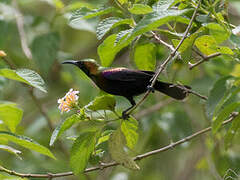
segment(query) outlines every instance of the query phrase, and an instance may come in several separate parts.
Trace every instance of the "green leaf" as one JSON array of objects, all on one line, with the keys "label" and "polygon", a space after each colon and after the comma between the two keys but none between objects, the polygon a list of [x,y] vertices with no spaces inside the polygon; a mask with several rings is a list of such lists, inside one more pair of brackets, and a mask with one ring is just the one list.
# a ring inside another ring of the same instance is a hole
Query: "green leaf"
[{"label": "green leaf", "polygon": [[17,107],[16,108],[16,104],[12,104],[13,103],[9,104],[0,104],[0,118],[9,129],[13,132],[15,132],[17,127],[21,120],[22,119],[23,111]]},{"label": "green leaf", "polygon": [[57,53],[59,49],[60,45],[60,37],[58,33],[52,32],[50,33],[48,33],[40,35],[36,37],[35,38],[32,43],[31,46],[33,57],[33,58],[38,64],[41,70],[44,74],[45,75],[47,75],[49,71],[57,57]]},{"label": "green leaf", "polygon": [[195,44],[198,49],[203,53],[207,55],[209,55],[213,54],[217,52],[216,47],[217,49],[217,43],[215,39],[211,36],[207,35],[204,35],[196,39]]},{"label": "green leaf", "polygon": [[213,36],[205,35],[202,36],[196,39],[195,44],[198,49],[204,54],[209,55],[219,52],[223,54],[227,54],[232,55],[234,54],[232,50],[228,47],[223,46],[219,46],[218,47],[217,42]]},{"label": "green leaf", "polygon": [[136,46],[134,54],[134,59],[135,63],[138,68],[139,69],[143,70],[147,70],[154,71],[155,70],[156,60],[156,55],[157,49],[155,45],[156,44],[151,43],[148,43],[144,44],[140,44]]},{"label": "green leaf", "polygon": [[[98,54],[100,58],[102,66],[107,67],[111,65],[117,53],[123,48],[127,46],[130,42],[131,41],[125,41],[126,38],[128,34],[131,30],[127,30],[124,35],[123,37],[119,35],[113,34],[107,37],[103,42],[103,43],[98,46]],[[110,48],[111,50],[111,51],[109,50]]]},{"label": "green leaf", "polygon": [[[178,51],[180,52],[183,59],[184,60],[188,62],[191,58],[192,52],[192,47],[196,39],[197,38],[199,37],[202,31],[198,31],[198,32],[192,34],[184,40]],[[176,48],[180,41],[180,40],[173,39],[172,41],[173,43],[175,48]]]},{"label": "green leaf", "polygon": [[233,51],[228,47],[226,46],[218,46],[217,48],[217,52],[219,52],[223,54],[234,55]]},{"label": "green leaf", "polygon": [[133,4],[133,6],[129,9],[128,10],[133,14],[147,14],[152,12],[152,8],[150,6],[142,4]]},{"label": "green leaf", "polygon": [[78,10],[74,11],[74,12],[71,17],[70,20],[71,21],[77,21],[82,19],[86,19],[93,18],[97,16],[99,16],[110,13],[111,12],[116,11],[117,9],[113,7],[109,7],[105,8],[104,7],[96,9],[91,9],[84,7]]},{"label": "green leaf", "polygon": [[219,44],[225,41],[229,38],[230,34],[231,33],[227,31],[224,27],[219,24],[215,23],[210,23],[205,26],[209,31],[209,34],[216,40],[217,44]]},{"label": "green leaf", "polygon": [[227,91],[228,87],[227,86],[227,82],[231,77],[232,76],[229,76],[221,78],[215,82],[211,90],[210,90],[208,99],[206,103],[206,109],[207,117],[210,119],[212,119],[215,109],[218,104],[224,96]]},{"label": "green leaf", "polygon": [[40,75],[33,71],[28,69],[19,69],[15,70],[7,69],[0,69],[0,76],[2,76],[6,78],[22,82],[32,86],[44,92],[47,92],[44,81],[43,80]]},{"label": "green leaf", "polygon": [[28,137],[24,136],[17,135],[9,132],[1,131],[0,132],[0,137],[3,138],[4,138],[14,143],[24,147],[31,150],[38,152],[42,154],[50,157],[54,159],[56,158],[54,156],[49,149],[39,144],[33,140]]},{"label": "green leaf", "polygon": [[99,139],[98,140],[97,144],[95,145],[97,146],[109,140],[110,136],[113,132],[113,130],[105,130],[101,135]]},{"label": "green leaf", "polygon": [[20,159],[23,159],[18,155],[22,152],[20,151],[15,149],[9,146],[5,145],[0,145],[0,150],[3,150],[15,155],[17,157]]},{"label": "green leaf", "polygon": [[228,129],[227,133],[224,138],[224,145],[226,149],[231,145],[233,139],[235,134],[236,134],[238,129],[239,129],[240,125],[240,115],[236,116],[238,117],[235,117],[230,128]]},{"label": "green leaf", "polygon": [[217,131],[218,131],[221,126],[223,121],[229,117],[232,112],[240,106],[240,103],[236,102],[237,103],[233,103],[225,107],[218,115],[219,116],[214,116],[212,122],[212,131],[214,135]]},{"label": "green leaf", "polygon": [[120,25],[125,24],[131,24],[133,23],[131,19],[125,19],[114,17],[110,17],[108,18],[107,18],[103,20],[98,24],[96,32],[97,37],[99,40],[102,39],[105,34],[112,29]]},{"label": "green leaf", "polygon": [[120,4],[124,4],[128,2],[128,0],[117,0]]},{"label": "green leaf", "polygon": [[138,140],[138,135],[137,131],[138,127],[138,121],[131,116],[128,120],[126,120],[122,121],[121,126],[121,130],[125,137],[126,141],[126,145],[131,149],[133,149],[136,144]]},{"label": "green leaf", "polygon": [[153,6],[153,12],[146,15],[140,20],[128,38],[128,41],[131,41],[136,37],[146,32],[156,29],[160,26],[171,21],[178,21],[178,17],[188,11],[186,10],[182,10],[168,9],[172,2],[166,1],[158,1],[156,5]]},{"label": "green leaf", "polygon": [[109,95],[105,95],[103,96],[97,97],[91,102],[86,106],[87,108],[93,111],[103,110],[107,110],[114,111],[116,103],[116,101],[114,97],[114,96]]},{"label": "green leaf", "polygon": [[[50,140],[50,146],[52,146],[57,139],[57,138],[61,136],[62,132],[63,133],[70,128],[75,124],[81,121],[86,119],[85,115],[83,114],[75,114],[69,117],[64,121],[57,126],[53,132]],[[82,109],[81,111],[83,111]]]},{"label": "green leaf", "polygon": [[141,169],[139,167],[133,159],[127,153],[124,149],[126,142],[123,134],[120,128],[118,128],[110,137],[109,141],[108,141],[110,156],[111,154],[112,159],[119,163],[127,168],[137,170]]},{"label": "green leaf", "polygon": [[80,135],[75,141],[72,147],[71,152],[70,161],[70,165],[73,170],[74,174],[79,174],[83,172],[86,167],[91,154],[93,153],[96,142],[98,131],[94,132],[86,132]]}]

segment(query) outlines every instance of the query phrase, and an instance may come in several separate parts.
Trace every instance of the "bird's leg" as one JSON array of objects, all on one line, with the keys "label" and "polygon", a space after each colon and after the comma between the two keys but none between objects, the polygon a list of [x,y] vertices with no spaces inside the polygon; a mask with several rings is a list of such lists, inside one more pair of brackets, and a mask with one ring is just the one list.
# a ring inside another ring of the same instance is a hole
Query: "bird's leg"
[{"label": "bird's leg", "polygon": [[133,108],[136,104],[136,103],[133,98],[134,97],[125,97],[128,99],[132,106],[128,108],[122,112],[122,118],[124,119],[128,119],[129,117],[129,115],[127,113],[129,110]]},{"label": "bird's leg", "polygon": [[147,88],[147,90],[153,93],[155,92],[155,88],[150,85],[148,85]]}]

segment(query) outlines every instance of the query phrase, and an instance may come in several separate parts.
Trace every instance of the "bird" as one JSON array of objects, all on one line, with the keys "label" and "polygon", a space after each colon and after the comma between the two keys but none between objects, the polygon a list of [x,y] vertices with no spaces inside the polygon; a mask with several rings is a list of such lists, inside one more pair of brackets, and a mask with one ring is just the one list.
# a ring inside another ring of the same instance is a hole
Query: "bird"
[{"label": "bird", "polygon": [[130,102],[131,106],[122,112],[123,119],[128,118],[127,112],[135,106],[136,104],[134,97],[143,94],[149,90],[153,91],[155,90],[160,92],[177,100],[183,100],[188,94],[188,90],[192,88],[188,87],[190,86],[186,86],[164,82],[157,80],[152,90],[150,84],[155,72],[151,71],[139,70],[130,69],[123,67],[103,67],[98,64],[95,60],[91,59],[86,59],[84,60],[67,60],[61,63],[64,64],[71,64],[76,66],[82,70],[100,89],[110,94],[124,97]]}]

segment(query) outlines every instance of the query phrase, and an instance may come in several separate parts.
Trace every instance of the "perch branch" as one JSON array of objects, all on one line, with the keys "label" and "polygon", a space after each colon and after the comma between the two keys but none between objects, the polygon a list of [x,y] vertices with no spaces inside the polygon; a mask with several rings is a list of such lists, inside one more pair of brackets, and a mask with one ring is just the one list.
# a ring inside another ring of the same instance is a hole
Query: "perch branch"
[{"label": "perch branch", "polygon": [[[164,147],[142,154],[138,155],[132,159],[135,161],[137,161],[156,154],[172,149],[177,146],[189,141],[199,136],[208,132],[213,128],[210,126],[182,139],[173,143],[171,143],[168,145]],[[53,178],[69,176],[73,175],[73,172],[53,173],[40,174],[36,174],[26,173],[28,174],[23,173],[19,173],[5,168],[1,166],[0,167],[0,172],[4,172],[11,175],[17,176],[22,178],[26,177],[27,178],[48,178],[53,179]],[[106,168],[120,165],[119,163],[115,162],[111,162],[109,163],[104,163],[99,166],[89,168],[85,169],[84,173],[93,172],[91,171],[101,170]],[[223,126],[233,121],[235,117],[236,117],[240,114],[237,112],[233,112],[235,113],[232,113],[229,119],[224,121],[222,124],[222,126]]]},{"label": "perch branch", "polygon": [[203,63],[204,62],[208,61],[210,59],[221,55],[222,54],[218,52],[213,54],[212,54],[208,56],[202,55],[200,55],[202,58],[203,59],[194,64],[189,63],[189,69],[191,70],[195,67]]},{"label": "perch branch", "polygon": [[[172,51],[168,57],[160,66],[155,73],[155,74],[151,80],[151,84],[149,89],[153,88],[153,87],[156,82],[158,77],[163,71],[166,67],[169,62],[173,59],[177,52],[180,47],[184,41],[186,39],[189,32],[192,26],[193,22],[195,18],[199,7],[200,7],[201,1],[202,0],[199,0],[197,7],[195,9],[191,19],[188,26],[187,27],[183,36],[181,40],[177,46],[174,51]],[[143,103],[143,101],[147,98],[151,91],[152,90],[148,90],[144,95],[143,97],[133,108],[129,110],[126,114],[127,115],[131,114],[139,105]]]}]

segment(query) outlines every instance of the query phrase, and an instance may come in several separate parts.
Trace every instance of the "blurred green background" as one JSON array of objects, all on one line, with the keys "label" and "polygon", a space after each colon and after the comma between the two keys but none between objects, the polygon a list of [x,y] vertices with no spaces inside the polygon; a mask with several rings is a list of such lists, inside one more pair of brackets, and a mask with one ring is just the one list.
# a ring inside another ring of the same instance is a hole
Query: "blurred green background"
[{"label": "blurred green background", "polygon": [[[65,0],[20,0],[16,1],[6,0],[0,0],[0,50],[4,50],[8,54],[7,58],[18,68],[28,68],[34,70],[40,74],[46,82],[48,93],[43,93],[35,88],[33,92],[42,104],[55,127],[68,115],[59,113],[57,100],[65,95],[70,88],[80,91],[80,103],[85,106],[99,94],[98,88],[77,68],[70,66],[62,66],[61,61],[68,59],[77,59],[92,58],[98,60],[97,47],[102,41],[97,40],[95,31],[98,19],[82,20],[81,24],[69,24],[69,18],[72,11],[86,5],[97,7],[107,2],[106,0],[77,1]],[[131,171],[119,166],[89,173],[80,177],[65,177],[57,179],[93,179],[102,180],[106,179],[119,180],[148,179],[154,180],[175,179],[203,180],[221,179],[225,174],[237,178],[228,168],[240,174],[239,132],[236,136],[234,146],[227,151],[223,149],[222,134],[227,130],[223,129],[216,137],[212,137],[211,133],[204,135],[165,152],[144,159],[139,162],[140,171]],[[171,100],[159,93],[153,93],[137,110],[134,117],[141,119],[139,131],[140,135],[135,154],[139,154],[165,146],[210,125],[204,114],[204,108],[202,100],[192,95],[187,98],[184,103]],[[61,172],[70,171],[68,153],[73,141],[65,138],[79,133],[90,125],[85,123],[67,131],[61,139],[65,152],[59,143],[50,148],[57,158],[57,161],[17,146],[22,152],[22,160],[4,151],[0,151],[0,164],[19,172],[30,173]],[[23,119],[17,130],[17,134],[23,134],[32,138],[44,146],[49,147],[49,142],[52,132],[49,128],[46,120],[31,97],[28,88],[20,83],[0,77],[0,98],[4,101],[16,102],[24,112]],[[190,71],[185,64],[176,63],[165,73],[161,75],[161,79],[171,82],[180,82],[188,85],[201,94],[207,95],[210,88],[219,77],[233,73],[235,69],[233,61],[221,57],[200,66]],[[124,48],[117,56],[112,66],[120,66],[136,68],[128,49]],[[229,17],[231,24],[240,25],[240,0],[230,1],[229,12]],[[31,53],[29,57],[24,53],[16,21],[16,13],[18,18],[22,19],[24,24],[25,37],[21,37],[26,41]],[[161,45],[157,46],[157,57],[158,63],[165,59],[169,51]],[[117,101],[117,108],[119,112],[129,106],[129,102],[120,97],[116,97]],[[163,107],[145,115],[140,113],[158,103],[166,103]],[[0,68],[8,67],[4,62],[0,60]],[[0,173],[0,178],[5,175]]]}]

